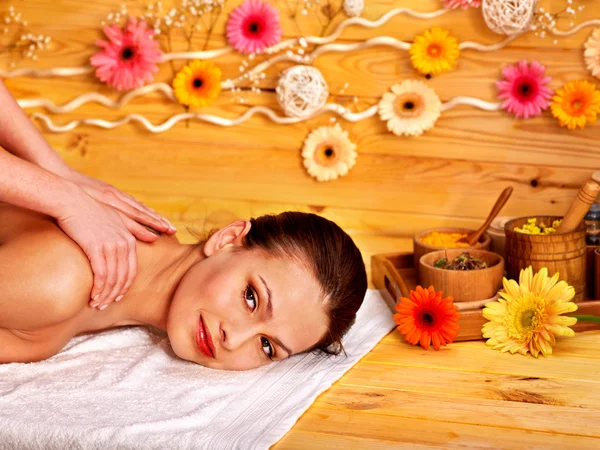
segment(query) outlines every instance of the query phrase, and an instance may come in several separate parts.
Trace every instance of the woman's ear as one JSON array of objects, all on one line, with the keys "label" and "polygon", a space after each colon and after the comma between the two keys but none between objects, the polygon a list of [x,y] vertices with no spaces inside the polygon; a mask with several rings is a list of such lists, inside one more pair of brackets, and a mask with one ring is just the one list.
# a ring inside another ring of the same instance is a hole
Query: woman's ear
[{"label": "woman's ear", "polygon": [[224,248],[231,246],[241,246],[243,239],[247,234],[252,226],[249,220],[238,220],[220,229],[211,235],[204,245],[204,253],[207,257]]}]

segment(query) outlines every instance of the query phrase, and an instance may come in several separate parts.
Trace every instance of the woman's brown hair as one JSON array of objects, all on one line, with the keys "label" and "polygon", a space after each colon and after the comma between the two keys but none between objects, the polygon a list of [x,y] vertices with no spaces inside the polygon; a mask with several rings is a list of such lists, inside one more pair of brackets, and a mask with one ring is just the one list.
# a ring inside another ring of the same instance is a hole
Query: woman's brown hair
[{"label": "woman's brown hair", "polygon": [[310,350],[320,350],[326,353],[338,354],[342,349],[341,339],[355,321],[356,313],[362,304],[367,288],[367,276],[361,253],[349,235],[333,222],[315,214],[298,212],[286,212],[276,215],[267,215],[251,219],[251,227],[243,242],[243,247],[249,249],[258,248],[276,256],[285,255],[294,258],[298,258],[309,267],[321,287],[324,299],[324,303],[329,321],[327,334]]}]

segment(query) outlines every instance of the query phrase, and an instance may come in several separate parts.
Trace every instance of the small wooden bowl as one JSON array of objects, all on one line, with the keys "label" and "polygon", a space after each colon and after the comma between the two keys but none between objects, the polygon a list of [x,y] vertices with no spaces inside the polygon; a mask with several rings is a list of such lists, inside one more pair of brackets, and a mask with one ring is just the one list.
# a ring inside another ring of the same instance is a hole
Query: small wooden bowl
[{"label": "small wooden bowl", "polygon": [[[482,300],[494,297],[501,287],[504,274],[504,260],[499,254],[483,250],[458,248],[460,249],[449,249],[432,252],[422,256],[420,260],[420,283],[425,289],[431,285],[438,291],[442,291],[445,296],[452,296],[456,302],[461,302]],[[461,271],[442,269],[434,267],[435,262],[447,256],[450,261],[464,252],[468,252],[473,257],[478,258],[487,263],[488,268],[468,271]]]},{"label": "small wooden bowl", "polygon": [[[414,264],[418,275],[420,274],[420,266],[419,262],[422,256],[429,253],[444,249],[446,247],[435,246],[423,243],[420,238],[425,236],[434,231],[445,233],[456,233],[467,234],[475,230],[463,228],[451,227],[441,227],[439,228],[433,228],[424,230],[416,234],[413,239]],[[472,247],[461,247],[462,250],[471,249],[489,250],[491,243],[490,237],[484,233],[480,238],[478,243]]]}]

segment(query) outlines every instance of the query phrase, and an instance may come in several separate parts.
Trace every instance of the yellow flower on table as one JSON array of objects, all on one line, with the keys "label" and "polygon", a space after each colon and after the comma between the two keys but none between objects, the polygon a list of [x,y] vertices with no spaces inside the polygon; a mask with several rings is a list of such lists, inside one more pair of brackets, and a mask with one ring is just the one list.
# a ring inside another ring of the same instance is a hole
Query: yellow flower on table
[{"label": "yellow flower on table", "polygon": [[456,38],[450,35],[448,30],[439,27],[435,27],[425,31],[423,35],[416,36],[409,50],[411,61],[416,70],[424,75],[437,75],[441,73],[449,71],[456,67],[456,63],[460,53],[458,41]]},{"label": "yellow flower on table", "polygon": [[561,315],[577,310],[577,305],[571,301],[575,294],[575,289],[564,281],[559,281],[559,273],[555,274],[551,279],[548,275],[548,270],[544,268],[534,275],[531,266],[521,271],[518,284],[515,280],[503,280],[504,290],[500,292],[502,298],[495,302],[487,303],[483,311],[483,316],[489,320],[482,328],[483,337],[488,339],[486,344],[502,352],[519,353],[525,355],[529,353],[535,357],[551,354],[556,336],[574,336],[574,331],[569,327],[578,322],[576,318]]},{"label": "yellow flower on table", "polygon": [[600,109],[600,91],[597,90],[595,85],[585,80],[578,80],[569,82],[556,91],[551,108],[552,113],[559,121],[561,126],[565,126],[572,130],[578,127],[582,129],[589,123],[595,122]]},{"label": "yellow flower on table", "polygon": [[221,71],[212,61],[203,61],[195,60],[181,69],[174,78],[173,82],[174,94],[180,104],[192,107],[201,107],[208,106],[219,94],[221,90]]}]

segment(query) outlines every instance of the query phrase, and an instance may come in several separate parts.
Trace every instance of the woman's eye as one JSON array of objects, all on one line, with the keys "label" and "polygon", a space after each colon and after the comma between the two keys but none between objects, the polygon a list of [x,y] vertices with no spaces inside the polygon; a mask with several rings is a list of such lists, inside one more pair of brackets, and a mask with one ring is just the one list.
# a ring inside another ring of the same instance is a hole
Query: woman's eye
[{"label": "woman's eye", "polygon": [[254,292],[250,285],[245,288],[244,295],[244,299],[249,308],[252,312],[256,309],[256,300]]},{"label": "woman's eye", "polygon": [[261,344],[263,352],[271,359],[273,359],[274,353],[273,348],[271,344],[267,338],[263,337],[261,337]]}]

